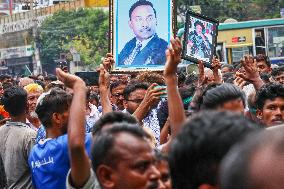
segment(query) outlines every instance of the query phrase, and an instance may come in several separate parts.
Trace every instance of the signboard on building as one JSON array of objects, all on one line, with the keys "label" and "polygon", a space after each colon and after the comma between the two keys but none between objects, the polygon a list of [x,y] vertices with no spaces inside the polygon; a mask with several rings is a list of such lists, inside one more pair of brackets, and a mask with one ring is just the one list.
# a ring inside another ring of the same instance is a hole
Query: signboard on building
[{"label": "signboard on building", "polygon": [[246,37],[244,36],[240,36],[242,37],[233,37],[232,39],[232,43],[239,43],[246,42]]},{"label": "signboard on building", "polygon": [[3,24],[0,24],[0,35],[3,34],[7,33],[16,32],[24,30],[27,30],[35,26],[39,26],[41,25],[43,21],[47,16],[42,16],[32,19],[21,20],[14,22],[7,23]]},{"label": "signboard on building", "polygon": [[201,9],[200,5],[196,5],[194,6],[190,6],[190,8],[193,12],[201,14]]},{"label": "signboard on building", "polygon": [[0,49],[0,59],[4,60],[5,59],[17,58],[22,57],[28,57],[33,55],[34,50],[30,44],[29,46],[25,46],[17,47],[12,48]]}]

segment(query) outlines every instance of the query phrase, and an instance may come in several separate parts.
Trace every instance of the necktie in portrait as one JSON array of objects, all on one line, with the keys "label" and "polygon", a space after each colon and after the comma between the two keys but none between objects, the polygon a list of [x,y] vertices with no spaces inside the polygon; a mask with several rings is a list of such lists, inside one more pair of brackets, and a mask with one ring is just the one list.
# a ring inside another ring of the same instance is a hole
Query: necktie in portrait
[{"label": "necktie in portrait", "polygon": [[136,45],[136,46],[133,50],[131,54],[129,56],[124,62],[124,65],[131,65],[133,62],[135,58],[140,51],[142,46],[142,43],[140,42],[139,41]]}]

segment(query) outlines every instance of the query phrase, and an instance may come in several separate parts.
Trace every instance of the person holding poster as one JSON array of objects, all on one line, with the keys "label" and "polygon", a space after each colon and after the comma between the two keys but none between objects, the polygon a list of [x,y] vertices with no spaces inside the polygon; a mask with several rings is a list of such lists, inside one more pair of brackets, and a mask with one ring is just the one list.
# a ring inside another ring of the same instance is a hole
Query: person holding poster
[{"label": "person holding poster", "polygon": [[168,43],[163,39],[158,37],[156,32],[157,20],[156,11],[151,2],[146,0],[139,0],[132,5],[129,11],[129,19],[128,24],[130,28],[133,32],[135,36],[134,38],[127,42],[123,49],[121,51],[118,56],[118,65],[128,66],[147,65],[164,65],[166,61],[165,50],[167,49]]}]

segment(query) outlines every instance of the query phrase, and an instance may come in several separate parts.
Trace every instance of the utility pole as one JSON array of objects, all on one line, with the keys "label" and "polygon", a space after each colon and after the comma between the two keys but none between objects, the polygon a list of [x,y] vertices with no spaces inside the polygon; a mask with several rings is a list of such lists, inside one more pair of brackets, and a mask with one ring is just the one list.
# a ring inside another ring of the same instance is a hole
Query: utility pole
[{"label": "utility pole", "polygon": [[32,31],[33,31],[34,45],[34,60],[33,71],[35,75],[41,74],[42,72],[42,68],[40,60],[39,51],[39,47],[38,49],[39,44],[38,31],[38,21],[37,16],[33,8],[34,4],[33,0],[30,0],[30,9],[32,17],[33,26]]}]

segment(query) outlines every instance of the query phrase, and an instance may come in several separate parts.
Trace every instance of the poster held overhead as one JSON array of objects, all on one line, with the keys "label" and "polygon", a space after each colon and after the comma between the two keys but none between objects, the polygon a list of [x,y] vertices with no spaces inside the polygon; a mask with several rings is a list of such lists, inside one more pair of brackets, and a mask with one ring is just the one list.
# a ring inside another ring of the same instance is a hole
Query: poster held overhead
[{"label": "poster held overhead", "polygon": [[184,59],[191,61],[198,64],[198,60],[203,60],[205,67],[210,67],[215,51],[216,46],[217,42],[218,28],[219,22],[216,20],[200,14],[192,12],[193,11],[188,11],[186,16],[186,20],[184,36],[183,47],[183,51],[182,55]]},{"label": "poster held overhead", "polygon": [[126,71],[149,70],[162,70],[166,62],[166,57],[165,52],[170,42],[170,38],[174,32],[175,21],[174,14],[175,7],[173,0],[110,0],[110,40],[110,49],[114,56],[115,62],[114,71]]}]

